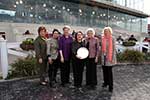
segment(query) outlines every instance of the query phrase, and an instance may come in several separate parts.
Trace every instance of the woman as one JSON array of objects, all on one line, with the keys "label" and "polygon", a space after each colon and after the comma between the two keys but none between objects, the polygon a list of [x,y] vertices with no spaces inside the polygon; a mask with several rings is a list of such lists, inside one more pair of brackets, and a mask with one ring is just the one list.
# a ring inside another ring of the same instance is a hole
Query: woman
[{"label": "woman", "polygon": [[95,87],[97,84],[97,70],[96,66],[98,61],[99,51],[99,42],[97,38],[95,37],[93,36],[95,36],[95,32],[94,29],[90,28],[88,30],[87,28],[86,34],[87,32],[86,46],[89,51],[89,55],[87,59],[86,68],[86,85],[90,88],[95,89]]},{"label": "woman", "polygon": [[100,45],[102,46],[101,51],[101,59],[103,72],[104,82],[102,86],[102,87],[106,87],[109,86],[109,91],[112,92],[113,90],[113,79],[112,66],[116,64],[116,57],[115,44],[115,40],[112,36],[112,29],[110,27],[106,27],[104,28],[102,33],[103,33],[101,41],[102,44]]},{"label": "woman", "polygon": [[58,48],[59,50],[58,41],[58,40],[60,33],[57,29],[54,29],[52,33],[52,38],[48,39],[47,42],[47,53],[48,57],[49,69],[48,73],[49,77],[50,84],[49,82],[50,87],[53,87],[54,80],[56,83],[56,80],[57,70],[60,65],[59,66],[60,62],[59,64],[60,61],[59,52]]},{"label": "woman", "polygon": [[67,84],[71,82],[69,82],[70,72],[70,65],[71,53],[72,55],[71,51],[73,39],[72,38],[70,35],[69,30],[70,32],[70,28],[69,26],[65,26],[63,29],[63,36],[60,37],[59,42],[59,49],[61,61],[62,66],[61,67],[61,84],[63,87]]},{"label": "woman", "polygon": [[35,39],[34,44],[35,51],[37,60],[37,65],[40,69],[40,84],[42,85],[46,85],[47,80],[45,79],[45,75],[47,67],[47,54],[46,53],[47,47],[45,33],[46,35],[46,28],[44,27],[39,27],[38,30],[38,34],[39,36]]},{"label": "woman", "polygon": [[76,33],[75,36],[75,41],[73,41],[72,48],[72,59],[73,71],[74,81],[74,85],[75,87],[80,89],[82,84],[83,71],[84,69],[85,60],[80,58],[77,54],[77,50],[81,47],[85,47],[85,42],[83,40],[83,33],[80,31]]}]

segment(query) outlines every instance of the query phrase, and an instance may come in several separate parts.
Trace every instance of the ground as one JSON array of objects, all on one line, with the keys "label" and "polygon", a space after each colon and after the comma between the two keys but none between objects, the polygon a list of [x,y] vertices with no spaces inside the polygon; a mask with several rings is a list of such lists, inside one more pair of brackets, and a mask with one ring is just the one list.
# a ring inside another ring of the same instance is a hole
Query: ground
[{"label": "ground", "polygon": [[[98,77],[98,84],[96,90],[90,90],[86,89],[83,85],[83,89],[84,93],[74,90],[76,89],[69,88],[69,86],[64,88],[59,86],[58,84],[57,88],[53,88],[53,89],[48,86],[43,86],[39,85],[39,80],[38,78],[30,79],[25,79],[10,81],[1,81],[0,84],[0,100],[150,100],[150,65],[146,64],[147,65],[120,65],[113,68],[114,76],[114,89],[113,93],[108,92],[108,88],[103,88],[101,87],[102,81],[102,72],[101,67],[98,67],[97,71]],[[84,86],[85,82],[84,80],[83,84]]]}]

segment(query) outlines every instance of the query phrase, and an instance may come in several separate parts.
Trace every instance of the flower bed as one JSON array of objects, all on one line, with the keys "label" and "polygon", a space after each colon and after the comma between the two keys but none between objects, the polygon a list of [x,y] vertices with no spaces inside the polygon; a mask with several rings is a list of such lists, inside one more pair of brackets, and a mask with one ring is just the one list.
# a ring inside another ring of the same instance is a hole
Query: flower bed
[{"label": "flower bed", "polygon": [[28,38],[20,44],[20,48],[27,51],[32,50],[34,50],[34,39],[30,38]]}]

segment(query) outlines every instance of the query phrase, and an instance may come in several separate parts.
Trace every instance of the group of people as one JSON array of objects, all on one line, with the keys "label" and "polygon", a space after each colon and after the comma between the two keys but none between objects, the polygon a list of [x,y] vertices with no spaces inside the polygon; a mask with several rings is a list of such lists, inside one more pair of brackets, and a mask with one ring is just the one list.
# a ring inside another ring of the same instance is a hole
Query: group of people
[{"label": "group of people", "polygon": [[123,39],[121,35],[121,33],[116,40],[117,42],[121,44],[125,41],[130,41],[137,42],[138,41],[133,34],[128,38],[127,39]]},{"label": "group of people", "polygon": [[[35,39],[34,44],[37,61],[37,66],[39,66],[40,70],[40,81],[41,85],[46,85],[48,81],[45,79],[45,75],[47,67],[47,63],[49,67],[48,73],[49,77],[49,83],[50,87],[54,87],[54,85],[56,81],[56,77],[58,68],[60,68],[61,84],[64,88],[67,84],[70,84],[70,65],[72,64],[74,83],[74,87],[80,89],[82,89],[82,85],[84,66],[86,69],[86,87],[90,89],[95,89],[97,84],[97,63],[99,59],[100,58],[103,71],[104,82],[101,87],[105,87],[109,86],[109,91],[112,92],[113,90],[113,77],[112,68],[116,63],[115,42],[114,38],[112,36],[112,29],[109,27],[105,27],[102,32],[101,40],[100,40],[96,37],[95,36],[95,32],[93,28],[90,28],[85,31],[86,36],[85,38],[83,32],[79,31],[75,33],[74,38],[70,33],[70,26],[64,26],[63,29],[63,34],[60,33],[58,29],[54,29],[52,33],[52,37],[48,39],[45,37],[46,31],[47,31],[45,27],[40,27],[38,28],[38,32],[39,36]],[[77,54],[78,49],[80,48],[83,47],[87,48],[87,49],[89,53],[87,58],[83,59]]]}]

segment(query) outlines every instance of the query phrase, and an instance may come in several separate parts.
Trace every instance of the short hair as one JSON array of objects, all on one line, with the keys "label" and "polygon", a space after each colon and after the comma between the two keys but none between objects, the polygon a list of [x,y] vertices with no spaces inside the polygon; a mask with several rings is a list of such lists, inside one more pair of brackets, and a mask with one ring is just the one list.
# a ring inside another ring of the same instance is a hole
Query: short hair
[{"label": "short hair", "polygon": [[75,40],[77,40],[77,36],[79,32],[80,33],[83,35],[84,34],[80,31],[79,31],[75,33]]},{"label": "short hair", "polygon": [[72,28],[70,26],[66,25],[63,27],[63,30],[68,29],[70,30]]},{"label": "short hair", "polygon": [[95,30],[93,28],[88,28],[86,31],[86,35],[90,30],[93,34],[94,37],[95,33]]},{"label": "short hair", "polygon": [[54,33],[54,32],[58,32],[58,34],[61,34],[58,29],[54,29],[52,32],[52,36]]},{"label": "short hair", "polygon": [[40,36],[40,33],[43,29],[46,33],[46,28],[43,26],[42,26],[38,28],[38,33]]},{"label": "short hair", "polygon": [[111,27],[104,27],[103,31],[102,29],[102,33],[103,35],[105,30],[109,30],[111,35],[112,35],[113,32]]}]

